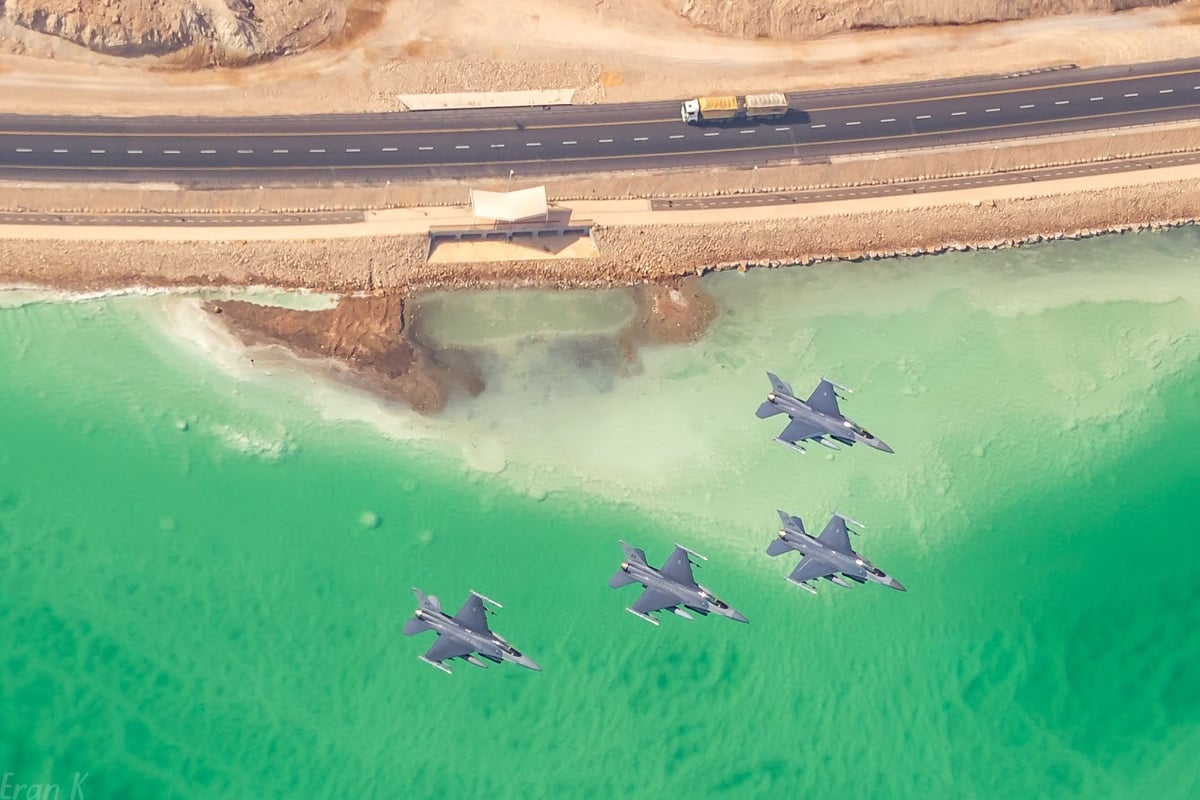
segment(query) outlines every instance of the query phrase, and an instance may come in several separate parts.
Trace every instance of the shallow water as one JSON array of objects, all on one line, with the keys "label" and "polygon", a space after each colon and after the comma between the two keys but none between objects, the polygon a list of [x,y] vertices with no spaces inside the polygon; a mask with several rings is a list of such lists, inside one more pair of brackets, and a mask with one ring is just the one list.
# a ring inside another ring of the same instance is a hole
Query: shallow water
[{"label": "shallow water", "polygon": [[[1200,486],[1200,234],[1186,230],[994,252],[706,277],[723,310],[707,336],[693,347],[644,349],[630,366],[607,338],[631,311],[623,293],[444,294],[423,300],[421,322],[430,338],[479,349],[490,388],[432,420],[318,378],[294,359],[243,349],[200,312],[197,296],[131,295],[68,301],[0,294],[0,640],[0,770],[13,782],[70,786],[75,772],[87,772],[87,797],[298,797],[761,796],[769,791],[879,793],[892,797],[1190,797],[1200,791],[1199,555],[1194,499]],[[449,677],[416,661],[433,637],[402,637],[414,585],[457,607],[471,587],[505,603],[492,625],[542,665],[544,673],[458,665]],[[749,616],[751,624],[668,618],[656,629],[623,612],[638,592],[605,586],[620,559],[619,537],[644,547],[657,564],[678,540],[710,556],[696,577]],[[782,580],[795,561],[765,557],[781,507],[818,526],[836,509],[866,524],[854,545],[910,589],[825,587],[813,598]],[[794,453],[770,442],[783,423],[755,419],[769,368],[805,392],[824,374],[858,390],[842,408],[897,450]]]}]

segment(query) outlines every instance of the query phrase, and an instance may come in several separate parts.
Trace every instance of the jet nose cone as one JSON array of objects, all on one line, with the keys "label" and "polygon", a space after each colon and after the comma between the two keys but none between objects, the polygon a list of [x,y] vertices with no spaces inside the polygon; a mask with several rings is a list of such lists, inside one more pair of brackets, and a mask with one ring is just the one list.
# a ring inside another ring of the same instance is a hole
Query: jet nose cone
[{"label": "jet nose cone", "polygon": [[527,656],[522,656],[514,660],[517,664],[531,670],[540,672],[542,669],[539,665]]},{"label": "jet nose cone", "polygon": [[894,453],[894,451],[891,447],[881,440],[875,439],[874,446],[879,450],[889,453]]},{"label": "jet nose cone", "polygon": [[888,585],[889,587],[897,590],[903,592],[907,591],[906,587],[894,578],[889,578]]},{"label": "jet nose cone", "polygon": [[748,623],[748,620],[745,615],[738,611],[732,610],[730,617],[732,620],[743,623]]}]

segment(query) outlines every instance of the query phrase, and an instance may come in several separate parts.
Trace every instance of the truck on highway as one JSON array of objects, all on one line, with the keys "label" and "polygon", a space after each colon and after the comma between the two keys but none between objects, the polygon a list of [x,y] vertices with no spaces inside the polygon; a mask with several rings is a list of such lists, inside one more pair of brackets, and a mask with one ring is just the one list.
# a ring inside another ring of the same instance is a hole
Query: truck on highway
[{"label": "truck on highway", "polygon": [[681,117],[686,124],[720,123],[740,120],[777,119],[785,116],[789,109],[786,96],[779,92],[739,96],[700,97],[683,101],[681,108]]}]

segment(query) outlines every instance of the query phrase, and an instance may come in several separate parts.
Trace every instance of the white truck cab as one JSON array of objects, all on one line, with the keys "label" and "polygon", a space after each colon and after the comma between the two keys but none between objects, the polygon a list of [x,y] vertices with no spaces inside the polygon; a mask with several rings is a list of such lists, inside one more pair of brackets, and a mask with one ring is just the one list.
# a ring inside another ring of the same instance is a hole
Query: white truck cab
[{"label": "white truck cab", "polygon": [[700,110],[700,105],[698,99],[691,99],[683,101],[681,108],[681,115],[682,121],[688,124],[693,124],[699,122]]}]

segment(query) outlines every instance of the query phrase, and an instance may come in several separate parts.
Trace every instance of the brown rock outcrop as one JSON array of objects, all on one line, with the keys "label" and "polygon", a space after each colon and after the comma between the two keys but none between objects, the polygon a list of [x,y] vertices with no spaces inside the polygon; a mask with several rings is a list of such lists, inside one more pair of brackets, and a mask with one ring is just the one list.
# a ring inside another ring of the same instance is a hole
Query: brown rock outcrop
[{"label": "brown rock outcrop", "polygon": [[348,22],[362,23],[363,16],[381,12],[386,0],[0,0],[0,15],[17,25],[47,35],[58,37],[100,53],[125,57],[168,56],[167,62],[190,67],[245,64],[265,57],[301,52],[345,33]]},{"label": "brown rock outcrop", "polygon": [[843,31],[918,26],[954,25],[1025,19],[1073,13],[1116,12],[1138,7],[1171,5],[1177,0],[1020,0],[885,0],[864,3],[859,0],[759,0],[755,2],[736,2],[732,0],[665,0],[671,9],[695,24],[724,34],[748,38],[814,38]]},{"label": "brown rock outcrop", "polygon": [[205,304],[205,310],[221,316],[227,326],[248,345],[280,344],[299,356],[330,359],[354,382],[383,392],[409,404],[420,413],[431,414],[441,410],[456,387],[475,395],[483,390],[482,380],[468,359],[453,351],[437,351],[405,337],[403,320],[404,300],[399,294],[368,297],[343,297],[334,309],[314,311],[265,306],[243,301],[211,301]]}]

